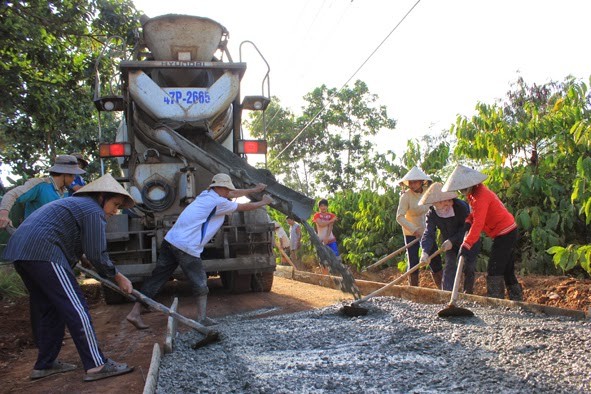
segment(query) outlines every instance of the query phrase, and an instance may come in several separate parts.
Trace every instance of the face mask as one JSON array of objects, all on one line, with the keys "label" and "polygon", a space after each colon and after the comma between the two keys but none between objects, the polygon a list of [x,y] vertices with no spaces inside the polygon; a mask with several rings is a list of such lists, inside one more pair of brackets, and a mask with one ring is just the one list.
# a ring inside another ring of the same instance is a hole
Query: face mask
[{"label": "face mask", "polygon": [[455,213],[453,209],[453,205],[451,206],[447,206],[441,209],[434,208],[438,216],[443,218],[447,218],[455,216]]}]

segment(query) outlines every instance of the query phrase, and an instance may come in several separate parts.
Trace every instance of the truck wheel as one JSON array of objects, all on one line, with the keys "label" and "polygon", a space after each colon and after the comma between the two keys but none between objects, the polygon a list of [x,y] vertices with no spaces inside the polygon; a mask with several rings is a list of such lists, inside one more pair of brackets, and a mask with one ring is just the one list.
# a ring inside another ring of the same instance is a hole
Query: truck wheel
[{"label": "truck wheel", "polygon": [[270,292],[273,284],[274,275],[273,272],[265,272],[261,273],[252,274],[251,287],[253,292]]},{"label": "truck wheel", "polygon": [[220,274],[224,288],[228,290],[232,293],[243,293],[251,291],[251,274],[240,274],[236,271],[230,271],[228,272],[223,272]]},{"label": "truck wheel", "polygon": [[121,294],[109,288],[104,285],[101,285],[104,299],[106,304],[109,305],[122,304],[128,302],[130,300]]}]

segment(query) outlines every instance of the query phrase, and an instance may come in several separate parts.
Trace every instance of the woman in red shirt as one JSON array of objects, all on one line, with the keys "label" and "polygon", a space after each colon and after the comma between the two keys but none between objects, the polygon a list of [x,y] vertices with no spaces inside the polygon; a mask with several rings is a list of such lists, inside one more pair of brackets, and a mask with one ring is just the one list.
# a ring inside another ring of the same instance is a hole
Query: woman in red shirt
[{"label": "woman in red shirt", "polygon": [[459,255],[467,257],[474,253],[471,248],[480,238],[481,231],[491,238],[493,242],[488,264],[487,287],[487,293],[489,297],[504,298],[506,285],[511,300],[523,301],[522,288],[514,274],[514,250],[517,240],[518,232],[514,217],[505,207],[496,194],[482,183],[488,176],[468,167],[458,165],[443,187],[441,191],[458,191],[465,196],[471,208],[471,212],[466,219],[469,229],[463,240]]}]

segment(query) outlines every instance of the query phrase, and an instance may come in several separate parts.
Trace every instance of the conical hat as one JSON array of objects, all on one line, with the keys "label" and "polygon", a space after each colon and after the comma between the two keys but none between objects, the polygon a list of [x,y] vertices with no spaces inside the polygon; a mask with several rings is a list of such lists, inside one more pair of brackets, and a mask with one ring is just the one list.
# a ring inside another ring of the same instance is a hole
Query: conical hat
[{"label": "conical hat", "polygon": [[79,195],[89,193],[102,193],[100,192],[116,193],[124,196],[125,200],[121,208],[130,208],[135,205],[135,202],[129,193],[121,186],[119,182],[114,179],[111,174],[108,173],[94,181],[84,186],[75,192],[74,195]]},{"label": "conical hat", "polygon": [[426,174],[419,168],[415,165],[403,178],[399,180],[399,184],[404,184],[408,187],[409,181],[414,181],[418,180],[427,181],[431,181],[431,178]]},{"label": "conical hat", "polygon": [[442,189],[443,192],[456,191],[480,184],[481,183],[488,178],[488,176],[480,172],[465,166],[457,165],[457,166],[452,173],[445,183]]},{"label": "conical hat", "polygon": [[441,191],[443,184],[439,182],[434,182],[429,188],[422,197],[419,202],[419,205],[430,205],[434,203],[453,199],[458,196],[456,192],[443,192]]}]

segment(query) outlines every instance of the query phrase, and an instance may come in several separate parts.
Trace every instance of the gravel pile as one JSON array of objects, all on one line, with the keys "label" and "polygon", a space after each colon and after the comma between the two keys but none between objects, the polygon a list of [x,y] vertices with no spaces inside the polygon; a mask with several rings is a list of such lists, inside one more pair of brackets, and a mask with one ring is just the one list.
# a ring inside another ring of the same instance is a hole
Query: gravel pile
[{"label": "gravel pile", "polygon": [[224,337],[222,341],[194,351],[190,346],[202,337],[194,331],[177,337],[175,352],[162,358],[158,382],[158,393],[432,393],[459,392],[482,393],[572,393],[591,392],[591,371],[589,361],[591,350],[591,322],[573,320],[569,318],[538,316],[522,311],[461,304],[474,312],[476,317],[444,319],[436,317],[443,305],[424,305],[389,297],[380,297],[363,305],[371,310],[367,316],[350,319],[339,314],[340,304],[322,309],[294,314],[264,317],[266,311],[223,318],[217,327]]}]

